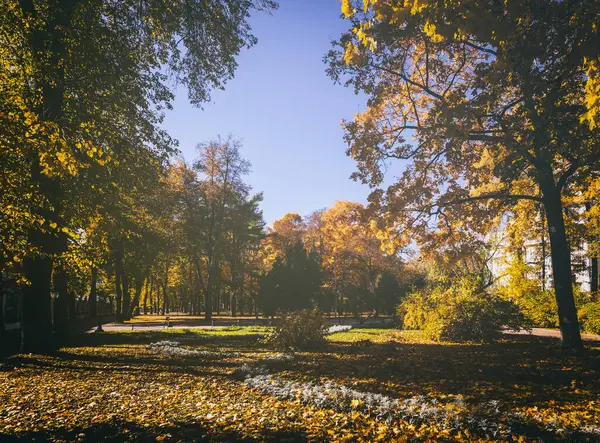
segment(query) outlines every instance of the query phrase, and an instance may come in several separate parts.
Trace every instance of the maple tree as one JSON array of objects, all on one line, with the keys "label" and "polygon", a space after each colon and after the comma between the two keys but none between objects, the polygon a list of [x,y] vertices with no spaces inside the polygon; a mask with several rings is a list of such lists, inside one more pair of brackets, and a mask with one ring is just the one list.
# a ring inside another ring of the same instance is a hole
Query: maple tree
[{"label": "maple tree", "polygon": [[[598,3],[593,1],[571,2],[440,2],[342,1],[342,12],[351,25],[327,57],[331,77],[369,95],[368,108],[344,125],[349,155],[357,161],[358,171],[354,176],[375,188],[370,201],[381,208],[381,216],[409,230],[423,248],[433,247],[431,230],[487,232],[524,200],[543,204],[545,211],[559,321],[565,347],[577,350],[582,346],[573,294],[569,240],[565,227],[564,194],[600,169],[598,114],[597,37]],[[385,167],[395,160],[403,161],[403,174],[385,191],[381,188]]]}]

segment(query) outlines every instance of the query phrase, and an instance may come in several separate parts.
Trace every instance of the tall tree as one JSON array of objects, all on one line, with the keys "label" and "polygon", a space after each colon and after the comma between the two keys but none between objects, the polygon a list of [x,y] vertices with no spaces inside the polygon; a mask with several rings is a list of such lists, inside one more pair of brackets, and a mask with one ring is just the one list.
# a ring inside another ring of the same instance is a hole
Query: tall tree
[{"label": "tall tree", "polygon": [[[565,348],[580,349],[582,345],[572,287],[570,248],[565,226],[563,196],[565,190],[600,167],[599,130],[595,123],[594,108],[597,80],[593,65],[598,59],[598,22],[600,6],[596,1],[454,2],[418,2],[372,1],[358,2],[343,0],[342,9],[351,26],[327,57],[330,76],[370,95],[367,110],[344,124],[349,153],[359,164],[355,177],[376,188],[370,199],[390,221],[398,222],[418,239],[424,239],[432,227],[431,216],[451,225],[469,224],[476,231],[484,231],[522,200],[542,203],[546,214],[559,321]],[[382,190],[384,166],[394,160],[403,161],[404,171],[396,183]]]},{"label": "tall tree", "polygon": [[[3,58],[0,77],[9,80],[10,95],[3,95],[0,103],[2,119],[9,115],[8,137],[2,137],[2,162],[10,166],[9,175],[20,179],[2,182],[10,196],[26,189],[32,210],[18,212],[12,217],[17,227],[2,226],[4,238],[15,231],[22,247],[15,261],[26,282],[24,312],[23,349],[43,350],[48,348],[51,335],[50,312],[50,291],[54,259],[65,252],[69,241],[67,234],[79,228],[71,218],[70,209],[87,203],[86,190],[80,187],[79,177],[84,177],[91,194],[102,193],[96,177],[111,171],[105,165],[111,163],[113,171],[122,166],[119,155],[142,149],[167,155],[171,141],[159,127],[163,109],[168,108],[173,97],[163,68],[167,66],[175,79],[187,86],[191,102],[196,105],[208,100],[211,89],[220,88],[232,77],[236,66],[235,59],[241,48],[256,43],[248,23],[250,10],[271,8],[276,5],[268,0],[248,1],[226,0],[201,1],[183,0],[165,6],[161,1],[115,1],[85,2],[79,0],[19,1],[2,0],[0,12]],[[15,212],[16,206],[3,214]]]}]

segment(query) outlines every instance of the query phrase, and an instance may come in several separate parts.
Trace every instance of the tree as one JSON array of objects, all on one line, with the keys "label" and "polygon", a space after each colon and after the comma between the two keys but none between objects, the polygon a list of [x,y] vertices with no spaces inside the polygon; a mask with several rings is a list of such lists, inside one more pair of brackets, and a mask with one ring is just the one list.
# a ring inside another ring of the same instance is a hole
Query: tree
[{"label": "tree", "polygon": [[259,247],[263,234],[264,223],[258,205],[262,198],[262,193],[253,196],[241,195],[229,206],[227,225],[227,249],[225,253],[228,263],[231,277],[230,292],[230,310],[232,318],[237,315],[238,303],[244,302],[245,276],[252,267],[252,252]]},{"label": "tree", "polygon": [[406,295],[407,291],[401,287],[395,275],[392,272],[386,271],[381,274],[375,290],[376,303],[378,308],[379,309],[386,314],[391,315],[395,313],[397,305],[400,303],[402,298]]},{"label": "tree", "polygon": [[[235,201],[239,195],[247,196],[249,188],[243,181],[243,176],[249,173],[250,164],[240,156],[239,150],[241,143],[230,136],[224,140],[220,138],[210,142],[198,145],[200,156],[194,165],[201,181],[202,196],[204,208],[201,212],[201,219],[204,226],[202,233],[206,270],[206,280],[204,284],[205,302],[205,319],[210,320],[212,316],[213,302],[217,281],[219,281],[224,248],[224,237],[226,230],[226,222],[227,210]],[[200,277],[200,267],[198,262],[197,273]]]},{"label": "tree", "polygon": [[[173,150],[173,142],[159,127],[164,109],[169,108],[173,95],[163,68],[167,67],[173,78],[187,87],[191,102],[197,106],[208,99],[212,88],[221,88],[233,75],[239,50],[256,42],[248,23],[250,10],[276,7],[270,0],[245,1],[229,0],[200,1],[185,0],[165,6],[161,1],[105,1],[89,3],[77,0],[41,2],[31,0],[5,1],[1,5],[2,62],[0,66],[3,91],[10,88],[9,94],[2,94],[0,115],[3,121],[2,164],[7,167],[3,190],[15,205],[2,210],[2,238],[10,238],[10,256],[3,258],[3,267],[15,265],[25,283],[23,349],[32,351],[48,349],[52,335],[50,319],[50,291],[54,264],[68,248],[70,234],[79,228],[70,210],[79,206],[86,208],[91,196],[103,196],[105,182],[120,185],[118,178],[131,173],[123,159],[133,158],[142,151],[150,151],[164,158]],[[29,202],[29,207],[23,206],[24,199],[16,198],[21,192]],[[57,276],[62,283],[64,269],[57,268]],[[67,287],[61,283],[59,297],[63,297]],[[4,223],[10,217],[14,226]]]},{"label": "tree", "polygon": [[[501,220],[501,215],[514,211],[517,203],[524,200],[542,203],[546,216],[559,320],[564,346],[575,350],[582,347],[572,287],[570,248],[565,226],[563,194],[600,167],[599,132],[596,121],[597,72],[594,67],[598,56],[596,24],[600,6],[594,1],[570,2],[433,2],[401,3],[389,1],[365,2],[359,7],[349,0],[343,0],[343,11],[351,26],[327,57],[330,76],[370,95],[368,109],[344,125],[350,154],[359,164],[355,177],[375,188],[370,200],[391,222],[398,223],[418,239],[422,247],[435,247],[424,242],[434,226],[432,216],[451,230],[462,226],[483,233]],[[383,192],[383,166],[399,159],[406,165],[398,181]]]},{"label": "tree", "polygon": [[344,201],[338,201],[334,206],[323,211],[320,218],[322,235],[324,264],[328,272],[328,285],[338,296],[338,308],[344,297],[349,299],[357,313],[361,308],[376,309],[375,294],[378,279],[383,271],[399,270],[401,263],[398,256],[399,251],[397,239],[387,230],[380,230],[375,220],[370,219],[363,206],[359,203]]},{"label": "tree", "polygon": [[294,213],[287,213],[281,218],[273,222],[272,227],[267,228],[267,235],[263,242],[262,249],[263,258],[267,267],[271,267],[277,258],[284,259],[287,249],[303,239],[305,236],[305,231],[306,227],[300,214]]},{"label": "tree", "polygon": [[260,292],[260,299],[265,315],[272,315],[278,311],[287,313],[309,308],[316,305],[321,291],[322,276],[321,259],[315,251],[307,251],[300,240],[286,249],[284,260],[277,258],[271,269],[262,277]]}]

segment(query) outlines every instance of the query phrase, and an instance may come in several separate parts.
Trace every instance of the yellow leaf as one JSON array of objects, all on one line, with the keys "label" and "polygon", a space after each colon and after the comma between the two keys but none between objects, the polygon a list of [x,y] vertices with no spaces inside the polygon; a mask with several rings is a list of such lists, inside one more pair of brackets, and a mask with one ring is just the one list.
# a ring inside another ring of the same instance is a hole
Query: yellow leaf
[{"label": "yellow leaf", "polygon": [[341,9],[343,14],[346,18],[350,18],[354,13],[350,0],[342,0],[342,2]]}]

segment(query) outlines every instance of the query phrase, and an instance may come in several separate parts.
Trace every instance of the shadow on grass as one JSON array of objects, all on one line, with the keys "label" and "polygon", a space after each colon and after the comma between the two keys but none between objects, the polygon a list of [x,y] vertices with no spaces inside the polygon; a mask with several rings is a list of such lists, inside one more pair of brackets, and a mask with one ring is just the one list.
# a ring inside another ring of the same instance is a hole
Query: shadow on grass
[{"label": "shadow on grass", "polygon": [[66,347],[85,347],[107,345],[125,345],[129,344],[133,345],[148,344],[159,341],[165,340],[182,342],[182,344],[198,345],[210,343],[218,343],[223,345],[234,344],[246,346],[251,345],[260,345],[260,341],[264,338],[265,334],[254,333],[234,335],[221,335],[222,331],[208,332],[196,332],[183,329],[183,330],[117,332],[84,334],[72,337]]},{"label": "shadow on grass", "polygon": [[19,356],[11,358],[11,365],[17,365],[23,368],[36,369],[66,369],[79,372],[102,371],[116,373],[163,373],[186,374],[197,376],[215,376],[214,372],[207,371],[206,368],[223,369],[236,369],[239,365],[207,358],[197,357],[186,359],[125,358],[109,357],[97,355],[85,355],[60,352],[53,354],[54,359],[37,358],[33,355]]},{"label": "shadow on grass", "polygon": [[[565,402],[580,401],[592,392],[600,396],[600,386],[597,375],[600,371],[600,350],[589,349],[584,355],[576,357],[564,354],[559,339],[522,335],[505,337],[499,342],[487,344],[425,344],[390,341],[386,343],[362,342],[358,343],[330,342],[326,348],[309,353],[294,361],[281,363],[277,369],[294,378],[323,377],[353,384],[356,388],[397,397],[403,397],[428,393],[461,395],[481,401],[496,399],[508,401],[517,406],[549,401]],[[213,336],[205,333],[188,333],[174,334],[157,331],[127,333],[89,334],[78,337],[73,347],[84,346],[117,345],[121,346],[145,344],[161,340],[173,340],[192,346],[211,345],[206,349],[232,348],[238,351],[259,351],[271,349],[254,335]],[[63,352],[55,355],[62,360],[104,364],[133,365],[120,370],[118,366],[113,370],[166,371],[195,373],[209,367],[235,369],[239,364],[197,357],[182,359],[158,359],[145,355],[138,355],[132,358],[102,355],[84,355]],[[587,346],[598,347],[600,343],[588,341]]]},{"label": "shadow on grass", "polygon": [[169,426],[142,426],[137,423],[117,421],[72,429],[58,428],[35,432],[24,432],[17,435],[0,434],[0,442],[18,442],[25,441],[38,442],[55,441],[96,442],[154,442],[158,441],[233,442],[267,441],[272,442],[304,442],[308,440],[303,432],[280,431],[273,431],[265,430],[257,439],[245,437],[238,433],[219,429],[211,429],[200,423],[190,423],[184,422]]},{"label": "shadow on grass", "polygon": [[600,372],[600,350],[588,350],[584,355],[576,357],[564,353],[557,339],[543,337],[517,336],[504,339],[500,342],[488,344],[414,344],[398,342],[377,343],[365,343],[362,347],[351,343],[331,342],[327,350],[311,353],[300,359],[284,363],[279,369],[292,378],[302,378],[307,376],[317,379],[321,377],[349,385],[355,389],[379,393],[398,398],[427,394],[461,394],[469,401],[504,400],[515,406],[530,406],[551,401],[559,403],[579,402],[600,396],[600,384],[597,377]]},{"label": "shadow on grass", "polygon": [[[289,379],[311,380],[322,383],[326,378],[364,392],[377,392],[396,398],[403,398],[420,395],[462,394],[467,402],[480,403],[490,400],[501,400],[508,412],[514,407],[537,406],[544,407],[550,404],[584,404],[599,397],[600,350],[588,350],[583,356],[575,357],[567,355],[562,351],[559,340],[547,337],[511,336],[493,344],[436,344],[408,343],[394,340],[384,343],[361,342],[357,343],[332,342],[318,351],[301,353],[295,360],[270,363],[270,369]],[[208,337],[204,333],[174,334],[153,331],[132,333],[90,334],[78,338],[72,352],[64,351],[48,356],[25,355],[12,358],[10,363],[33,369],[72,369],[78,371],[112,371],[116,374],[138,371],[141,380],[151,380],[155,373],[179,373],[204,377],[215,376],[236,378],[234,370],[242,363],[198,357],[164,359],[148,353],[126,354],[130,347],[132,352],[140,345],[161,340],[175,340],[188,345],[202,346],[211,343],[206,349],[215,350],[221,345],[243,352],[270,349],[247,335]],[[181,423],[166,427],[148,427],[128,422],[111,422],[78,429],[51,429],[19,435],[23,441],[155,441],[157,437],[179,441],[251,441],[243,436],[200,423]],[[559,437],[533,423],[515,423],[516,429],[525,435],[549,441],[560,441]],[[265,432],[256,438],[262,441],[306,441],[305,434],[289,432]],[[103,346],[125,347],[126,353],[113,355],[98,348],[98,353],[79,354],[76,347]],[[594,441],[594,435],[571,435],[568,441]],[[0,434],[0,441],[10,441],[16,437]]]}]

